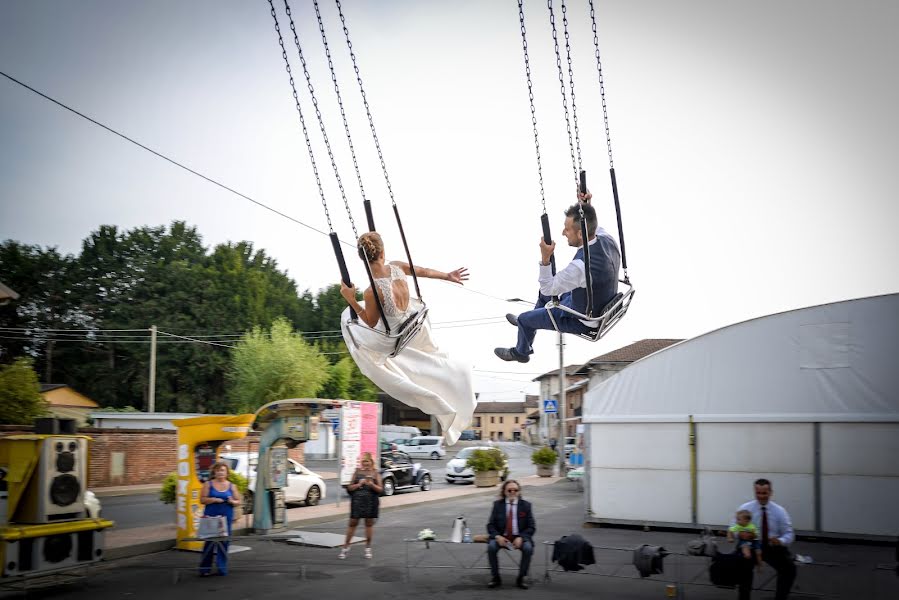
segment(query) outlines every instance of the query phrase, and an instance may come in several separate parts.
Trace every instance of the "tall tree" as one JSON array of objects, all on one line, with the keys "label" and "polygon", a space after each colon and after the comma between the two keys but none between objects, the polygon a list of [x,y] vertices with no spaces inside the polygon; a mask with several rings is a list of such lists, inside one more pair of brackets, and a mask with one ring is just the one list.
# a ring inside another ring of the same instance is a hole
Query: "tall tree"
[{"label": "tall tree", "polygon": [[327,360],[312,346],[294,333],[291,324],[284,318],[277,318],[269,331],[257,326],[242,338],[233,352],[233,361],[229,374],[232,382],[231,393],[231,409],[235,412],[252,412],[264,404],[276,400],[287,398],[313,398],[329,378],[329,365]]}]

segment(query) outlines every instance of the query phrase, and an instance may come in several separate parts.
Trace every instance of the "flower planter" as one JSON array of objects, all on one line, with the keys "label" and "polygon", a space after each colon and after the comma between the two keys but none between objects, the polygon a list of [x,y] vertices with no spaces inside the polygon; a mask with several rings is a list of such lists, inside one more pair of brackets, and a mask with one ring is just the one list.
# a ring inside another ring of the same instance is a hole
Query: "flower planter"
[{"label": "flower planter", "polygon": [[551,477],[553,474],[553,465],[537,465],[537,475],[541,477]]},{"label": "flower planter", "polygon": [[475,473],[475,487],[492,487],[498,485],[500,479],[498,471],[484,471]]}]

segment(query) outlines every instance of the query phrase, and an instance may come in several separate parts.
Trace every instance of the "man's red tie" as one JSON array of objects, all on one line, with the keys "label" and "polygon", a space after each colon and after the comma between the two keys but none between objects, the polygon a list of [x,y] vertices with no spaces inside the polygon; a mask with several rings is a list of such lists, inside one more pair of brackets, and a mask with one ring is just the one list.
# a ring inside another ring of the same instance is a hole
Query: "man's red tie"
[{"label": "man's red tie", "polygon": [[513,509],[514,505],[511,503],[509,503],[508,508],[506,523],[505,533],[504,538],[511,540],[513,536],[513,523],[512,525],[513,517]]},{"label": "man's red tie", "polygon": [[767,546],[769,541],[769,528],[767,511],[765,506],[761,506],[762,513],[761,536],[761,542],[762,546]]}]

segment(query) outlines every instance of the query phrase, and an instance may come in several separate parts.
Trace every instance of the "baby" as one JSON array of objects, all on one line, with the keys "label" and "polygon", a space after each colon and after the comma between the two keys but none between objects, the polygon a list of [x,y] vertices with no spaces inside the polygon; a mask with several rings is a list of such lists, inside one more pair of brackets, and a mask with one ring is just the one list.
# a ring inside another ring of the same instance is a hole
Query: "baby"
[{"label": "baby", "polygon": [[[761,548],[757,526],[752,523],[752,515],[750,511],[746,510],[739,510],[736,514],[736,523],[728,529],[727,537],[728,541],[736,541],[736,549],[740,550],[746,559],[751,559],[753,549],[755,552],[755,557],[759,570],[761,567]],[[740,533],[751,533],[754,537],[751,539],[742,539]]]}]

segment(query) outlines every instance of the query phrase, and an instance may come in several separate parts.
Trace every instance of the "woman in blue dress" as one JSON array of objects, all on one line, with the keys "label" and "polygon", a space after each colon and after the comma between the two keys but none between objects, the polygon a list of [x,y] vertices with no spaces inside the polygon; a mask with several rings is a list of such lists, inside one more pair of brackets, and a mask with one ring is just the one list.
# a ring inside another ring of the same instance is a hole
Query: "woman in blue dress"
[{"label": "woman in blue dress", "polygon": [[[226,517],[228,536],[231,536],[234,513],[234,506],[241,504],[241,496],[235,485],[228,480],[230,470],[227,464],[220,462],[216,462],[211,469],[213,479],[204,483],[201,492],[200,503],[205,505],[204,516],[210,517],[221,516]],[[223,576],[227,574],[228,561],[227,556],[229,541],[219,542],[205,541],[199,571],[201,577],[211,576],[211,566],[214,555],[218,574]]]}]

